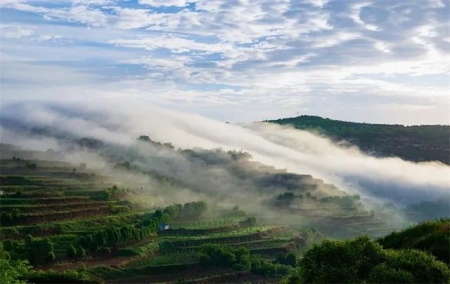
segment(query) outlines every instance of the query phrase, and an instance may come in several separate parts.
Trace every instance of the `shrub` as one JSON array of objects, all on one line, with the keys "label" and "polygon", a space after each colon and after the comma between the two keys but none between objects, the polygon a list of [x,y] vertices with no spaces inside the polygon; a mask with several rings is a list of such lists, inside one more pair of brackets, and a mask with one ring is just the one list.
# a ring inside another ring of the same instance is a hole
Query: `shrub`
[{"label": "shrub", "polygon": [[75,258],[77,255],[77,250],[74,245],[70,245],[67,251],[67,257],[71,258]]},{"label": "shrub", "polygon": [[450,277],[450,272],[448,267],[428,253],[416,250],[386,250],[380,245],[366,236],[362,236],[357,238],[343,241],[333,241],[327,240],[315,245],[305,253],[303,258],[300,263],[299,273],[302,283],[390,283],[396,282],[407,283],[447,283]]}]

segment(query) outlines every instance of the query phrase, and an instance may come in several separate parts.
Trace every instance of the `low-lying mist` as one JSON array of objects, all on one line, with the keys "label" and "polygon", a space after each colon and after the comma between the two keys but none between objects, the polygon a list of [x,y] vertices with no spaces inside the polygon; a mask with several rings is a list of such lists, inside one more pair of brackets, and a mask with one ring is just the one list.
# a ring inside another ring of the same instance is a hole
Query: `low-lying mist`
[{"label": "low-lying mist", "polygon": [[[395,158],[378,158],[366,155],[353,146],[343,143],[337,144],[326,138],[313,133],[266,123],[232,124],[217,121],[196,115],[148,107],[137,104],[127,106],[110,104],[99,105],[39,103],[8,103],[1,106],[1,142],[18,145],[25,149],[46,150],[50,148],[65,154],[65,159],[74,163],[85,162],[92,167],[103,168],[108,167],[108,162],[105,158],[88,151],[75,150],[70,143],[83,137],[98,139],[111,146],[109,154],[123,161],[132,161],[134,165],[146,171],[156,171],[162,174],[174,175],[188,186],[194,185],[197,189],[195,193],[198,198],[205,198],[212,195],[241,204],[258,204],[266,197],[248,191],[242,181],[236,182],[235,178],[226,170],[216,167],[208,169],[201,165],[196,165],[174,151],[160,151],[136,142],[136,138],[142,135],[148,135],[152,140],[164,143],[171,143],[175,148],[190,149],[196,148],[233,150],[248,152],[253,156],[252,160],[294,173],[310,175],[327,183],[336,185],[339,189],[350,194],[359,194],[366,206],[377,203],[389,202],[399,206],[425,201],[432,201],[440,199],[449,200],[450,178],[450,167],[439,163],[414,163]],[[192,192],[182,191],[184,185],[180,183],[177,195],[165,201],[169,203],[187,198],[192,198]],[[137,179],[136,175],[132,176],[127,175],[127,179]],[[154,192],[162,193],[154,186]],[[256,187],[249,182],[248,187]],[[253,211],[260,210],[256,205]]]}]

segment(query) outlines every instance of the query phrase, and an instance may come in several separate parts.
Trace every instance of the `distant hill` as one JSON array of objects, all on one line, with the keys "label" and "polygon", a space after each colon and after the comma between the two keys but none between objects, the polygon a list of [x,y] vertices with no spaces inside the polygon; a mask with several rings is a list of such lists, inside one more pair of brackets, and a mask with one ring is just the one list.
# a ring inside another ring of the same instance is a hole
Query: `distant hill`
[{"label": "distant hill", "polygon": [[290,125],[298,129],[315,131],[336,141],[345,140],[360,147],[363,151],[377,156],[388,157],[396,156],[406,160],[417,162],[428,161],[439,161],[448,165],[450,164],[450,125],[422,125],[412,126],[348,122],[313,116],[302,115],[297,117],[265,121],[282,125]]}]

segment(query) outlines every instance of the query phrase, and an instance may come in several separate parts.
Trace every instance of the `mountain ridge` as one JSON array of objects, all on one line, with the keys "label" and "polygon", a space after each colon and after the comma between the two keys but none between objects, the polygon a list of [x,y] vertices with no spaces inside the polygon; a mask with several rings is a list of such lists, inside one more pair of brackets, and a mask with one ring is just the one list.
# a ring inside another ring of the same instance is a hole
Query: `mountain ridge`
[{"label": "mountain ridge", "polygon": [[426,162],[437,161],[450,166],[450,125],[416,125],[408,126],[397,124],[379,124],[352,122],[331,119],[318,116],[301,115],[297,117],[285,118],[274,120],[266,120],[265,122],[292,126],[297,129],[317,132],[330,138],[335,141],[345,141],[358,146],[363,151],[369,154],[381,157],[398,157],[408,161],[419,162]]}]

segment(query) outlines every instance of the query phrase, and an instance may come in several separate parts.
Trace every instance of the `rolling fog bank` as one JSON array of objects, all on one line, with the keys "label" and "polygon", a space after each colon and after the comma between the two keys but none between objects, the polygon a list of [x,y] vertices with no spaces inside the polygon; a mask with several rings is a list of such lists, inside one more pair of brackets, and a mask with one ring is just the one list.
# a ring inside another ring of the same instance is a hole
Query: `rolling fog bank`
[{"label": "rolling fog bank", "polygon": [[[263,196],[251,194],[242,188],[242,182],[236,183],[226,170],[215,168],[205,172],[205,167],[197,166],[173,151],[156,151],[146,147],[136,146],[136,138],[142,135],[147,135],[154,141],[171,143],[175,148],[189,149],[194,148],[234,150],[251,153],[252,160],[294,173],[310,175],[327,183],[336,185],[339,189],[350,194],[359,194],[366,205],[388,202],[401,206],[422,201],[431,201],[449,198],[450,184],[450,167],[437,163],[417,163],[407,162],[397,158],[377,158],[365,155],[356,148],[334,143],[324,137],[308,132],[266,123],[256,123],[236,125],[216,121],[196,115],[148,107],[137,104],[125,106],[110,104],[99,105],[39,103],[8,103],[1,106],[1,142],[19,145],[26,149],[46,150],[50,148],[59,151],[66,152],[66,159],[75,162],[86,162],[92,166],[100,168],[109,164],[104,158],[88,152],[78,151],[68,152],[70,142],[85,137],[98,139],[112,147],[110,151],[123,160],[131,160],[142,169],[177,175],[181,179],[185,180],[188,185],[199,184],[197,194],[201,197],[206,194],[213,195],[233,196],[233,200],[243,203],[259,202]],[[176,200],[182,200],[188,194],[180,193]],[[211,180],[208,176],[219,177]],[[211,192],[201,192],[202,188]]]}]

